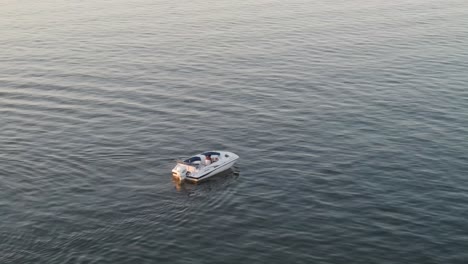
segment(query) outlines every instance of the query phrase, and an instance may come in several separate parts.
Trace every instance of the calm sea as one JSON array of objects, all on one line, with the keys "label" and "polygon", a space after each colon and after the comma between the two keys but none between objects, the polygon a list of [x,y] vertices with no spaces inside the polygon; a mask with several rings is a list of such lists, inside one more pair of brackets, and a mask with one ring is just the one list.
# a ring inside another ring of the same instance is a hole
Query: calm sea
[{"label": "calm sea", "polygon": [[[464,0],[404,0],[388,1],[366,0],[267,0],[245,1],[219,0],[133,0],[63,1],[0,0],[0,264],[123,263],[381,263],[468,263],[468,2]],[[170,175],[175,159],[204,151],[220,149],[237,153],[241,157],[235,168],[202,184],[175,184]]]}]

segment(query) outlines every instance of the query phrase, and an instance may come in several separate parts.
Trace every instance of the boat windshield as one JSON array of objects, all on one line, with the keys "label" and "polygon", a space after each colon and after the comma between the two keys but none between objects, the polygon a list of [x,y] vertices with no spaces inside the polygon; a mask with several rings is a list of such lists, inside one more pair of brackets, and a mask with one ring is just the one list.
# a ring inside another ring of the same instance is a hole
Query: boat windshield
[{"label": "boat windshield", "polygon": [[220,156],[220,153],[218,152],[204,152],[206,153],[202,153],[202,155],[207,156],[207,155],[210,156],[215,155],[216,156]]},{"label": "boat windshield", "polygon": [[188,159],[184,160],[184,163],[191,165],[194,164],[201,162],[201,158],[197,156],[193,157],[192,157]]}]

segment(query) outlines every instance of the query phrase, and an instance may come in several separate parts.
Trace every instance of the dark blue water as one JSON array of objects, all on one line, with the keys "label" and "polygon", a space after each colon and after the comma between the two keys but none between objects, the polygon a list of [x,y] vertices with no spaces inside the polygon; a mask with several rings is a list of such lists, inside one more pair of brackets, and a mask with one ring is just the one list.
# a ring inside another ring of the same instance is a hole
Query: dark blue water
[{"label": "dark blue water", "polygon": [[[465,263],[468,259],[468,120],[468,2],[461,0],[333,1],[269,0],[247,1],[121,1],[20,1],[2,1],[0,12],[0,263],[399,263]],[[212,149],[230,150],[242,157],[234,169],[199,185],[177,184],[170,178],[174,159]]]}]

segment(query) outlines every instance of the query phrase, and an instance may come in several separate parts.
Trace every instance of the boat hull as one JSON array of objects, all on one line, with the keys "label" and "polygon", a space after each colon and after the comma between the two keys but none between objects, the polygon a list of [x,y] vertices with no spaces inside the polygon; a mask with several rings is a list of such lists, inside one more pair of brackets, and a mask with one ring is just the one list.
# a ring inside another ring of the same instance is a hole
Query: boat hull
[{"label": "boat hull", "polygon": [[205,180],[220,173],[225,171],[229,169],[234,165],[237,160],[223,166],[221,166],[211,171],[206,173],[199,176],[188,176],[187,175],[186,180],[193,182],[197,182]]}]

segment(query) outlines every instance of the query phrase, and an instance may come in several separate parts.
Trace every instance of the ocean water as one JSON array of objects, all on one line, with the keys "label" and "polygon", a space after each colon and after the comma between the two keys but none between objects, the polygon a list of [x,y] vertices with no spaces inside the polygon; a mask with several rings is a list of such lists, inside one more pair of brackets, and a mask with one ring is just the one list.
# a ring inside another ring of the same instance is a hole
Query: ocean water
[{"label": "ocean water", "polygon": [[[382,263],[468,263],[468,2],[464,0],[407,0],[385,1],[357,0],[321,1],[316,0],[194,1],[141,0],[60,1],[0,0],[0,263]],[[170,175],[175,159],[214,149],[230,150],[241,157],[234,169],[200,184],[175,184]]]}]

